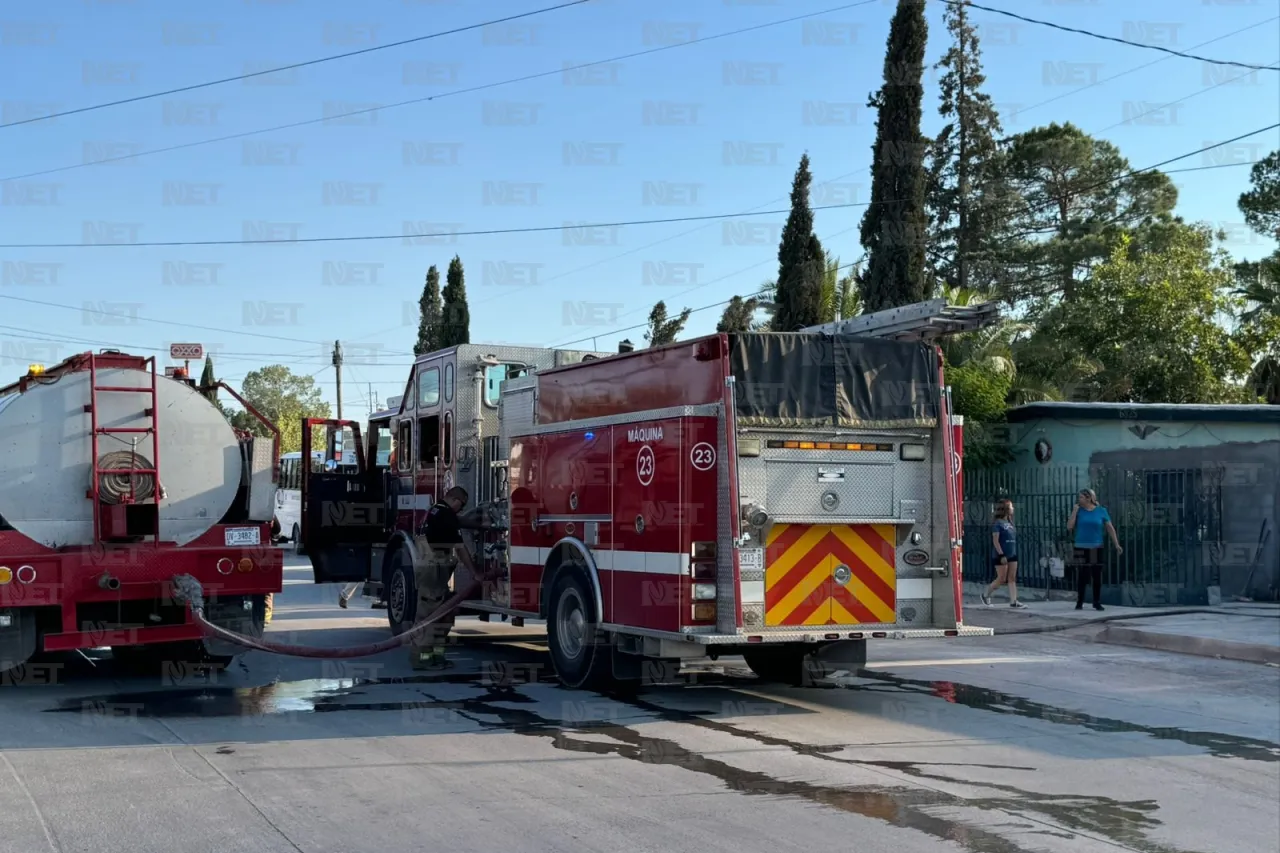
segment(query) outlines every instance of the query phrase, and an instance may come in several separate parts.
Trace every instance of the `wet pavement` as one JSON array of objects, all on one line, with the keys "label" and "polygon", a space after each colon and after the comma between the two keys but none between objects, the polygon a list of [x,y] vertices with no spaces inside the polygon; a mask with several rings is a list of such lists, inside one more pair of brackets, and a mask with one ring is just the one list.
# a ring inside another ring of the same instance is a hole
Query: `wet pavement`
[{"label": "wet pavement", "polygon": [[[1126,850],[1160,853],[1280,850],[1280,670],[1263,666],[1085,644],[1057,635],[874,645],[870,668],[813,688],[763,688],[735,659],[690,668],[677,683],[608,695],[560,689],[552,680],[537,630],[460,620],[451,670],[420,675],[394,652],[369,661],[321,662],[248,654],[224,672],[172,668],[157,679],[117,673],[111,660],[66,659],[33,665],[0,687],[0,773],[13,781],[0,816],[0,851],[381,851],[396,849],[559,851],[766,851],[816,848],[989,853]],[[278,598],[275,628],[295,641],[340,646],[386,635],[382,613],[327,604],[337,589],[296,586]]]}]

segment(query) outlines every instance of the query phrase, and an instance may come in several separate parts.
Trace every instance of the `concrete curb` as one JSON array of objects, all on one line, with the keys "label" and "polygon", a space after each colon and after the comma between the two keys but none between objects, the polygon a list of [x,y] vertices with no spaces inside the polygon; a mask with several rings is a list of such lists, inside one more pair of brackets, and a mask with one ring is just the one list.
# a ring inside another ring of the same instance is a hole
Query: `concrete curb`
[{"label": "concrete curb", "polygon": [[1243,643],[1185,635],[1148,631],[1115,625],[1099,627],[1093,638],[1094,642],[1208,657],[1280,666],[1280,647],[1265,645]]}]

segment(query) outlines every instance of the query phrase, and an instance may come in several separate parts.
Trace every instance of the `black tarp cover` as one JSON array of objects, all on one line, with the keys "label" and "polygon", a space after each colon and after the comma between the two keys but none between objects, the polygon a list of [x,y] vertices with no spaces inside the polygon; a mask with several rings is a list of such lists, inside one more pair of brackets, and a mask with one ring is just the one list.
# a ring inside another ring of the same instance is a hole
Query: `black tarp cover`
[{"label": "black tarp cover", "polygon": [[940,395],[936,350],[929,344],[820,333],[750,333],[729,334],[730,368],[734,381],[738,425],[778,427],[819,426],[878,428],[933,427],[938,424]]}]

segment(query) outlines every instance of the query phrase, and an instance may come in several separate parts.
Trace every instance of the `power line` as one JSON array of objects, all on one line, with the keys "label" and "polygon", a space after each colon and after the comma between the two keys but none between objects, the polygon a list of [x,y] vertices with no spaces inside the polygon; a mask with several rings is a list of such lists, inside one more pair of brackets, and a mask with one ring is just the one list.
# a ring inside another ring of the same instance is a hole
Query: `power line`
[{"label": "power line", "polygon": [[[1185,154],[1139,170],[1135,170],[1084,189],[1091,189],[1106,185],[1143,172],[1154,170],[1165,164],[1189,157],[1218,146],[1227,144],[1280,126],[1278,124]],[[648,327],[648,322],[626,327],[602,331],[596,335],[552,345],[549,348],[559,348],[594,340],[602,336],[619,334]],[[1218,164],[1174,170],[1168,170],[1164,174],[1171,174],[1252,165],[1252,163],[1233,163],[1229,164]],[[772,262],[774,259],[767,259],[757,264],[683,292],[688,293]],[[733,297],[721,301],[690,310],[690,315],[726,305],[732,301]],[[838,266],[837,271],[855,267],[860,261]],[[829,239],[854,229],[850,228],[827,236]],[[747,298],[755,298],[761,296],[764,292],[758,291]],[[628,313],[635,314],[641,308]]]},{"label": "power line", "polygon": [[1219,60],[1179,51],[1159,45],[1145,44],[1118,37],[1109,36],[1091,31],[1066,26],[1047,21],[1027,17],[1003,10],[975,4],[964,0],[941,0],[947,5],[968,7],[1063,31],[1139,48],[1159,51],[1179,57],[1193,59],[1212,64],[1239,67],[1257,70],[1278,70],[1272,67],[1226,60]]},{"label": "power line", "polygon": [[[194,324],[129,315],[129,320],[186,328],[199,329],[227,334],[247,336],[293,343],[321,346],[323,342],[246,331],[225,329],[201,324]],[[5,294],[0,294],[0,299],[4,299],[47,307],[118,317],[117,313],[105,310],[66,305]]]},{"label": "power line", "polygon": [[[419,234],[346,235],[327,237],[261,240],[156,241],[152,242],[97,244],[74,243],[54,244],[0,244],[0,248],[9,249],[60,248],[121,248],[213,246],[322,243],[396,240],[410,238],[485,236],[561,231],[574,228],[612,228],[700,221],[713,221],[761,215],[785,214],[791,212],[788,208],[763,211],[752,211],[724,214],[711,214],[657,219],[556,225]],[[815,207],[812,210],[841,209],[870,206],[868,202],[830,205]]]},{"label": "power line", "polygon": [[433,101],[539,79],[685,47],[779,26],[837,12],[874,4],[880,0],[863,0],[857,2],[806,14],[676,43],[662,45],[644,50],[542,72],[534,73],[486,84],[344,113],[248,131],[202,140],[138,152],[19,175],[0,178],[0,182],[19,180],[163,153],[182,150],[269,133],[329,122],[339,119]]},{"label": "power line", "polygon": [[[1088,84],[1017,110],[1018,114],[1025,113],[1065,98],[1073,96],[1089,89],[1107,84],[1120,78],[1160,63],[1169,61],[1172,57],[1165,56]],[[1280,20],[1280,15],[1272,17],[1192,46],[1193,49],[1205,46],[1257,28],[1265,24]],[[1231,78],[1230,83],[1241,78]]]},{"label": "power line", "polygon": [[528,12],[389,43],[272,68],[113,101],[24,119],[0,125],[0,129],[12,127],[144,101],[165,96],[183,93],[285,71],[293,70],[444,37],[584,4],[592,0],[571,0],[564,3]]}]

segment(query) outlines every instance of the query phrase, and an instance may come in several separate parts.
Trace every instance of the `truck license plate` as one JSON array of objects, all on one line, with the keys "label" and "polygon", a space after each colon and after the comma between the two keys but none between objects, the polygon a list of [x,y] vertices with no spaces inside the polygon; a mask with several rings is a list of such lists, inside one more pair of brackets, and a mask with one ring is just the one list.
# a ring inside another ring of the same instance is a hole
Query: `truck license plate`
[{"label": "truck license plate", "polygon": [[740,571],[764,571],[764,549],[759,548],[739,549],[739,561]]},{"label": "truck license plate", "polygon": [[225,531],[225,544],[229,547],[235,546],[260,545],[260,528],[254,527],[246,528],[230,528]]}]

